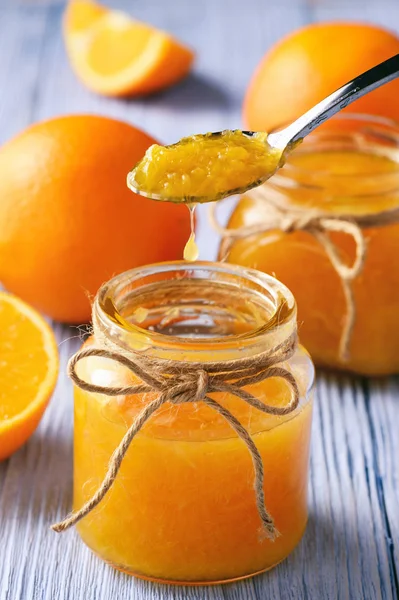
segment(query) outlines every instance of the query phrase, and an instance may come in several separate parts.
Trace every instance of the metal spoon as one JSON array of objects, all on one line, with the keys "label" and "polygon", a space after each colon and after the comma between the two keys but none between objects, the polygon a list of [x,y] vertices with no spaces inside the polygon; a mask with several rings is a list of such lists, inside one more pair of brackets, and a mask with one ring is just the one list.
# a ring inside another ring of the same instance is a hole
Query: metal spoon
[{"label": "metal spoon", "polygon": [[[262,177],[248,183],[243,188],[227,189],[219,192],[215,196],[197,196],[169,197],[147,191],[138,185],[135,179],[135,171],[140,166],[140,162],[128,176],[128,186],[133,191],[141,195],[157,200],[185,203],[204,202],[216,200],[238,193],[242,193],[261,184],[268,179],[283,165],[286,155],[305,137],[326,120],[359,98],[399,76],[399,53],[360,75],[344,85],[317,104],[287,127],[277,132],[267,135],[264,152],[275,153],[277,157],[276,164],[267,172]],[[205,135],[211,138],[224,136],[227,132],[217,132]],[[260,134],[260,132],[245,131],[241,133],[250,138]],[[166,147],[175,149],[181,142]],[[204,136],[199,136],[200,140]]]}]

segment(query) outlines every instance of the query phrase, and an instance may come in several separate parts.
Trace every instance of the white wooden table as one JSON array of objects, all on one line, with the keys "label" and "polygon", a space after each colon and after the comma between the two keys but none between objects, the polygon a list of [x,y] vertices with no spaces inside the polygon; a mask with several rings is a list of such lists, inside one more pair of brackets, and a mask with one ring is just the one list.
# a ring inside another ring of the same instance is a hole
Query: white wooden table
[{"label": "white wooden table", "polygon": [[[39,429],[26,446],[0,466],[0,600],[98,600],[143,599],[236,600],[300,599],[319,600],[399,599],[399,378],[371,381],[319,374],[314,418],[310,489],[310,519],[306,535],[297,550],[275,570],[245,582],[221,587],[188,588],[154,585],[115,572],[90,553],[73,532],[60,536],[50,531],[48,525],[67,512],[71,504],[72,470],[72,389],[65,375],[65,362],[78,345],[77,329],[54,325],[60,343],[61,373],[56,391]],[[144,101],[109,100],[92,95],[77,82],[67,63],[59,29],[63,3],[41,0],[0,0],[0,142],[4,141],[32,122],[63,113],[92,112],[119,117],[142,127],[166,143],[189,133],[239,126],[242,97],[250,75],[265,50],[286,32],[307,22],[335,18],[366,19],[399,29],[399,1],[377,0],[202,0],[133,0],[117,3],[139,18],[169,30],[196,48],[198,57],[194,72],[183,84]],[[201,218],[199,238],[202,258],[214,258],[218,241]]]}]

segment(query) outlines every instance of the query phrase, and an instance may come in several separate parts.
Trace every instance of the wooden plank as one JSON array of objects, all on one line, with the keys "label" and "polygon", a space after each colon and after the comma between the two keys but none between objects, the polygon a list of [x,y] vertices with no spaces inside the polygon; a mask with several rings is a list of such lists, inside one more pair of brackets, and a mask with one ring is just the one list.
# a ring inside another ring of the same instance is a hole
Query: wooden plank
[{"label": "wooden plank", "polygon": [[382,526],[386,540],[389,566],[393,593],[399,595],[399,446],[399,423],[398,412],[399,390],[399,382],[397,378],[387,381],[377,380],[364,383],[364,391],[366,399],[366,410],[372,444],[371,473],[375,480],[382,517]]},{"label": "wooden plank", "polygon": [[[71,501],[72,470],[72,390],[65,374],[66,361],[79,344],[76,329],[55,325],[61,353],[60,380],[50,406],[38,430],[26,446],[0,466],[0,600],[107,600],[112,597],[152,600],[271,600],[276,598],[311,599],[398,599],[399,545],[399,441],[398,380],[372,382],[320,374],[316,396],[311,465],[309,526],[302,542],[288,560],[269,573],[253,579],[223,587],[190,588],[153,585],[115,572],[90,553],[73,532],[58,537],[47,526],[68,511]],[[389,2],[328,2],[324,0],[306,2],[247,0],[244,7],[236,1],[189,3],[184,0],[141,2],[120,1],[117,6],[130,10],[135,16],[169,30],[196,48],[199,57],[193,75],[176,87],[145,100],[122,101],[95,97],[77,82],[67,62],[61,37],[60,22],[63,6],[59,0],[0,0],[0,143],[33,121],[69,112],[94,112],[124,119],[141,126],[164,141],[171,141],[190,132],[240,126],[242,98],[249,76],[266,49],[289,30],[313,20],[358,17],[360,5],[362,17],[389,25],[398,17],[398,4]],[[202,212],[198,238],[203,258],[214,258],[218,244]],[[221,211],[226,217],[228,205]]]},{"label": "wooden plank", "polygon": [[38,76],[39,65],[41,60],[47,13],[43,10],[36,10],[31,7],[26,7],[6,9],[0,7],[0,54],[1,58],[0,67],[0,144],[24,128],[33,120],[33,108],[39,87]]}]

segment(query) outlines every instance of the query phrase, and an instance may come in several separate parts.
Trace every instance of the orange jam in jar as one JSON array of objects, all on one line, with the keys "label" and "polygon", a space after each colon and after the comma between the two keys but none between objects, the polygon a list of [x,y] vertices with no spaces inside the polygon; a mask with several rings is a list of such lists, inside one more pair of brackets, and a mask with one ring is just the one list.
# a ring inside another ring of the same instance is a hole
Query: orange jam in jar
[{"label": "orange jam in jar", "polygon": [[[223,416],[201,401],[162,405],[143,426],[130,445],[114,482],[102,501],[77,524],[79,534],[89,547],[112,566],[139,577],[162,581],[199,584],[221,582],[247,577],[270,568],[284,559],[300,541],[307,522],[307,484],[312,405],[313,368],[308,353],[298,345],[291,357],[275,366],[284,369],[294,377],[299,390],[299,404],[291,414],[279,416],[262,412],[228,391],[208,393],[210,397],[229,410],[250,434],[263,462],[265,504],[280,535],[272,542],[263,533],[254,490],[254,466],[247,447]],[[94,304],[95,339],[89,339],[86,348],[96,345],[98,336],[113,347],[145,359],[148,366],[154,360],[174,361],[184,371],[192,364],[205,366],[215,361],[227,365],[239,358],[252,360],[262,352],[277,348],[296,332],[296,309],[293,297],[286,287],[270,276],[233,265],[179,262],[140,268],[116,277],[100,289]],[[155,392],[113,397],[75,388],[74,471],[74,509],[78,509],[91,498],[103,481],[111,456],[140,411],[157,396]],[[77,364],[78,375],[85,381],[104,386],[126,385],[138,380],[126,368],[108,358],[89,356]],[[276,374],[244,387],[259,401],[273,407],[283,407],[290,403],[292,388]]]},{"label": "orange jam in jar", "polygon": [[[398,372],[399,365],[399,126],[385,120],[369,116],[345,115],[335,119],[310,135],[287,159],[284,168],[260,188],[262,196],[242,196],[227,225],[231,230],[260,223],[269,216],[270,205],[299,208],[311,215],[314,210],[333,216],[339,215],[350,222],[367,217],[371,224],[381,212],[393,213],[388,223],[361,227],[366,247],[365,262],[361,271],[351,283],[354,313],[353,329],[348,339],[348,355],[344,360],[339,350],[348,305],[341,279],[322,245],[311,232],[298,230],[286,232],[276,229],[233,240],[228,253],[227,261],[273,274],[291,289],[297,301],[301,339],[317,365],[348,370],[367,375],[380,375]],[[352,236],[340,231],[326,232],[344,264],[349,266],[355,260],[356,243]],[[221,258],[225,256],[226,248],[221,247]]]}]

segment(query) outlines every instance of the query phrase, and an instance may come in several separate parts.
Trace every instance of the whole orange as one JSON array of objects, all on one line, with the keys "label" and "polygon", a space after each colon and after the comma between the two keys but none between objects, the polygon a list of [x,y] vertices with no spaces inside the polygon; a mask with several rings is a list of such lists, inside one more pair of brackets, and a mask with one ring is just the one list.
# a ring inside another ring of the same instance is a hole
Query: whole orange
[{"label": "whole orange", "polygon": [[[288,35],[267,53],[258,67],[249,86],[244,102],[243,113],[245,124],[249,129],[269,131],[279,126],[290,122],[305,112],[315,104],[354,77],[399,52],[399,36],[376,25],[352,22],[327,22],[307,26]],[[352,112],[366,113],[385,116],[399,121],[399,81],[398,79],[357,100],[346,109]]]},{"label": "whole orange", "polygon": [[186,207],[153,201],[132,193],[126,186],[126,175],[155,140],[129,124],[98,116],[67,116],[34,125],[0,148],[0,280],[4,286],[54,319],[74,323],[86,322],[90,316],[89,296],[93,296],[101,284],[115,274],[143,264],[181,258],[189,233],[189,215]]}]

